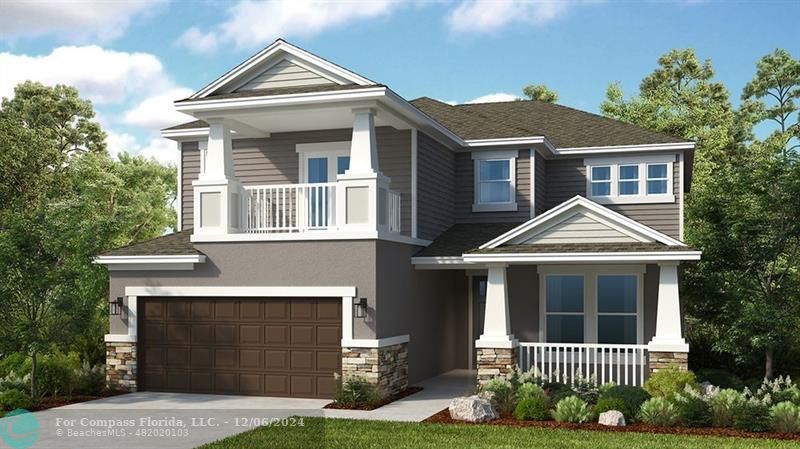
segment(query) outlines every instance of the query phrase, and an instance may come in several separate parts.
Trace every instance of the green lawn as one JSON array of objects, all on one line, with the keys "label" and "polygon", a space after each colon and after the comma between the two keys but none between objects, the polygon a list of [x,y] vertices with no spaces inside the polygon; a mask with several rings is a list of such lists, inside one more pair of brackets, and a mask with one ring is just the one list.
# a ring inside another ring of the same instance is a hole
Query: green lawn
[{"label": "green lawn", "polygon": [[666,448],[673,449],[705,449],[709,448],[730,449],[748,448],[759,449],[798,449],[800,445],[795,441],[685,436],[658,434],[597,432],[553,429],[417,423],[393,423],[370,421],[312,418],[305,418],[305,428],[262,427],[202,447],[202,449],[311,448],[315,447],[353,449],[364,448],[392,449],[397,448],[421,449],[428,448],[541,448],[545,449],[578,448],[605,449],[609,448],[640,449]]}]

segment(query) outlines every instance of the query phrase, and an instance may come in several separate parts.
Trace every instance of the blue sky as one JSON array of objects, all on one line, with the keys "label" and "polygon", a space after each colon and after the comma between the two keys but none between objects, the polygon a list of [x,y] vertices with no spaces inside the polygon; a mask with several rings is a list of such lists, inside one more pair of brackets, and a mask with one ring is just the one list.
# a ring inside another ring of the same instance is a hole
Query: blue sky
[{"label": "blue sky", "polygon": [[170,109],[170,102],[206,84],[279,36],[374,80],[388,85],[408,99],[424,95],[451,102],[465,102],[488,96],[506,98],[519,94],[525,83],[544,83],[559,92],[561,104],[596,112],[609,82],[620,81],[628,94],[635,92],[641,79],[655,68],[658,56],[673,48],[693,47],[701,58],[711,58],[719,79],[726,84],[737,101],[743,85],[752,77],[757,59],[779,46],[800,58],[800,42],[796,33],[800,11],[800,1],[751,2],[737,1],[485,1],[461,0],[432,2],[375,0],[328,3],[302,1],[136,1],[120,2],[76,1],[18,2],[6,0],[0,5],[0,95],[9,96],[14,84],[24,79],[75,84],[94,102],[113,151],[127,150],[168,161],[175,157],[170,144],[158,137],[158,129],[184,119]]}]

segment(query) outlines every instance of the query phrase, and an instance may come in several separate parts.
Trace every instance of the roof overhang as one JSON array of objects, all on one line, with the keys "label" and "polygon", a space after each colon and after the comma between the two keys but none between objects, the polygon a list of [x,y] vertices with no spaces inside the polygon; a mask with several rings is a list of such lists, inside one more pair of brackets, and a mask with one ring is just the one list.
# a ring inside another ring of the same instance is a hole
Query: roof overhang
[{"label": "roof overhang", "polygon": [[94,258],[93,263],[104,265],[111,271],[116,271],[153,270],[157,271],[164,270],[168,271],[183,270],[193,270],[195,264],[206,262],[206,256],[201,254],[196,255],[159,255],[135,256],[131,255],[119,256],[98,256]]},{"label": "roof overhang", "polygon": [[463,261],[467,263],[514,263],[537,264],[584,263],[646,263],[684,261],[700,261],[701,251],[664,251],[640,252],[603,252],[583,253],[579,252],[551,253],[524,253],[516,254],[512,253],[492,254],[463,254]]}]

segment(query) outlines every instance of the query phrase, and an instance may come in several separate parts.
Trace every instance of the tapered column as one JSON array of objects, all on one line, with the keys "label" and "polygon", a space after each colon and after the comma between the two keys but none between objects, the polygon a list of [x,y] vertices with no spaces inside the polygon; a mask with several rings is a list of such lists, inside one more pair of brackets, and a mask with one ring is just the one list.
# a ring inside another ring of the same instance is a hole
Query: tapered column
[{"label": "tapered column", "polygon": [[377,151],[377,144],[374,120],[376,113],[375,109],[369,108],[353,109],[354,118],[350,154],[350,165],[345,175],[354,176],[375,175],[379,173]]},{"label": "tapered column", "polygon": [[518,343],[511,332],[508,297],[507,272],[507,266],[503,264],[488,266],[488,272],[483,333],[475,343],[477,363],[477,379],[479,384],[483,384],[495,377],[508,375],[517,364],[517,349]]},{"label": "tapered column", "polygon": [[682,335],[679,289],[677,270],[678,262],[659,263],[659,280],[656,331],[655,335],[648,345],[648,360],[649,370],[652,372],[667,368],[675,368],[679,370],[688,370],[688,356],[689,346]]}]

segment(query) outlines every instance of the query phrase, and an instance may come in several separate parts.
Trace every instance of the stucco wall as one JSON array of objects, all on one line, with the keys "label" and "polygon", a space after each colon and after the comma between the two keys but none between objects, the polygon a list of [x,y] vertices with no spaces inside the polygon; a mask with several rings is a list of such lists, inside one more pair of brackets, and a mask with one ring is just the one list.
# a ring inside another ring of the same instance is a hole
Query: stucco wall
[{"label": "stucco wall", "polygon": [[[355,320],[354,331],[356,338],[375,339],[376,259],[376,241],[357,241],[209,243],[195,245],[207,256],[207,262],[195,265],[194,271],[110,271],[110,297],[124,296],[126,286],[356,286],[358,297],[366,297],[371,314],[366,320]],[[127,333],[127,325],[121,316],[113,316],[110,320],[110,333]]]}]

